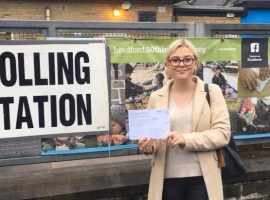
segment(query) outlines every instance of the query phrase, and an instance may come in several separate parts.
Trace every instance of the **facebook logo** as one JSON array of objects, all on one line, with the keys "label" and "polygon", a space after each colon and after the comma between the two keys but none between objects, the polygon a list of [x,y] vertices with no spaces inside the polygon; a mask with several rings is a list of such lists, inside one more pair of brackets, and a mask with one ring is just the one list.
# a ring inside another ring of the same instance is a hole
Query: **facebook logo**
[{"label": "facebook logo", "polygon": [[253,53],[259,52],[259,43],[251,43],[250,46],[250,51]]}]

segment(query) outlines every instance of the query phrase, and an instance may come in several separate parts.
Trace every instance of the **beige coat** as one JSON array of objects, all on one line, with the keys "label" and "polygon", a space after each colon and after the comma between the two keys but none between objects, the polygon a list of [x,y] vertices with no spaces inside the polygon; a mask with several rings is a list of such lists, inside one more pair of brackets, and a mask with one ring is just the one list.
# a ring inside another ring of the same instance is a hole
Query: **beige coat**
[{"label": "beige coat", "polygon": [[[219,86],[212,84],[209,85],[209,89],[211,102],[211,110],[206,99],[206,93],[204,90],[204,83],[198,77],[193,77],[197,84],[194,95],[193,117],[192,128],[192,132],[188,134],[184,134],[185,142],[185,149],[191,151],[196,151],[197,153],[202,172],[206,186],[209,200],[223,200],[223,191],[220,168],[218,168],[217,158],[215,150],[216,149],[225,145],[228,144],[230,136],[230,125],[229,116],[226,103],[219,87]],[[165,143],[160,140],[156,140],[154,146],[154,150],[152,162],[152,168],[148,196],[148,200],[162,200],[163,185],[165,165],[166,147]],[[148,109],[167,109],[168,107],[169,89],[172,82],[171,82],[159,90],[151,94],[148,104]]]}]

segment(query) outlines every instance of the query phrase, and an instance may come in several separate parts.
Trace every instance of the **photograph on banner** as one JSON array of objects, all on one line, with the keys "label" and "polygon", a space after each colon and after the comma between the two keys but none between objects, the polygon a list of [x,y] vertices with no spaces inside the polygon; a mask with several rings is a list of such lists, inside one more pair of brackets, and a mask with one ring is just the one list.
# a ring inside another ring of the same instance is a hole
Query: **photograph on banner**
[{"label": "photograph on banner", "polygon": [[270,96],[266,97],[259,97],[239,98],[239,108],[237,122],[237,133],[240,134],[255,134],[266,133],[270,131]]},{"label": "photograph on banner", "polygon": [[58,150],[56,151],[69,150],[80,149],[92,147],[98,147],[98,142],[97,144],[96,136],[92,135],[86,135],[84,136],[63,136],[47,138],[42,138],[41,143],[41,150],[44,152]]},{"label": "photograph on banner", "polygon": [[238,72],[238,62],[236,61],[205,61],[201,63],[203,70],[203,79],[205,83],[213,83],[219,85],[225,98],[237,98],[238,94],[237,86]]},{"label": "photograph on banner", "polygon": [[146,109],[149,98],[151,93],[161,88],[165,85],[168,80],[165,73],[165,67],[164,63],[157,62],[157,63],[124,63],[125,69],[125,106],[128,110],[133,109],[133,110],[142,109]]},{"label": "photograph on banner", "polygon": [[128,129],[127,125],[128,121],[128,117],[127,110],[124,105],[118,104],[113,104],[115,105],[111,105],[110,111],[111,117],[111,130],[109,134],[99,135],[96,136],[96,140],[98,145],[98,147],[103,147],[110,146],[123,145],[132,143],[133,142],[129,140],[127,131]]},{"label": "photograph on banner", "polygon": [[[111,110],[111,120],[112,130],[109,136],[109,139],[110,145],[119,145],[132,144],[137,142],[129,139],[128,134],[128,117],[126,105],[126,86],[127,82],[126,77],[126,64],[112,63],[111,66],[111,105],[112,103]],[[129,63],[129,67],[134,68],[136,68],[135,67],[137,63]],[[102,136],[98,136],[98,141],[100,144],[100,140],[106,140],[106,138],[102,138]],[[125,119],[125,123],[122,121],[124,121],[123,116]],[[133,90],[137,90],[137,87],[136,89]]]},{"label": "photograph on banner", "polygon": [[239,100],[238,98],[234,98],[228,99],[227,97],[226,102],[230,117],[231,129],[231,134],[236,135],[238,134],[237,127],[238,129],[237,120],[238,122],[239,104]]},{"label": "photograph on banner", "polygon": [[239,95],[237,95],[241,98],[246,98],[254,96],[255,97],[263,97],[270,96],[270,76],[269,78],[270,70],[270,66],[268,63],[268,67],[250,68],[245,68],[241,66],[239,66],[239,70],[238,85]]}]

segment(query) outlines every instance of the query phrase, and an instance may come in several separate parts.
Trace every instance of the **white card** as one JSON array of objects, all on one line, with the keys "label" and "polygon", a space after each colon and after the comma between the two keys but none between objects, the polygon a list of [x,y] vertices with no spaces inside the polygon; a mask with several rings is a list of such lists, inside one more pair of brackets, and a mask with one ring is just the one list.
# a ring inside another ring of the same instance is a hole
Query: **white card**
[{"label": "white card", "polygon": [[144,137],[149,137],[155,139],[164,139],[166,134],[170,131],[169,111],[166,109],[147,109],[143,110],[130,110],[128,111],[129,119],[129,136],[131,140],[138,139],[140,139]]}]

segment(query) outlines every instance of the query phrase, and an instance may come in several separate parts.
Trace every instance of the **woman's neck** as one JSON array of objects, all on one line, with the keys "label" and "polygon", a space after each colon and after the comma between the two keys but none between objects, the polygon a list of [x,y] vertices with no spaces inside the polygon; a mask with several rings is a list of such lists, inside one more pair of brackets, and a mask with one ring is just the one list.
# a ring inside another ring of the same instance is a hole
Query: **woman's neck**
[{"label": "woman's neck", "polygon": [[192,79],[191,77],[190,79],[182,80],[174,80],[172,86],[172,91],[183,93],[181,92],[188,92],[189,90],[189,92],[194,90],[196,84],[195,83]]}]

